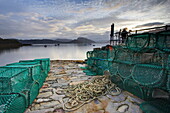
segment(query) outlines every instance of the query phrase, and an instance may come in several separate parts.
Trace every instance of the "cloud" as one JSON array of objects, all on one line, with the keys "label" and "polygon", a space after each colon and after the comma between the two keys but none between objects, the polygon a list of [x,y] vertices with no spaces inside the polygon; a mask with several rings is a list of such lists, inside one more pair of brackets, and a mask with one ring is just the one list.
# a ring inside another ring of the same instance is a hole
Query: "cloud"
[{"label": "cloud", "polygon": [[169,9],[170,11],[169,3],[170,5],[170,0],[123,0],[119,1],[113,0],[9,0],[0,0],[0,36],[8,38],[14,37],[17,38],[76,38],[81,35],[92,38],[96,39],[105,38],[109,37],[110,27],[111,23],[115,23],[115,30],[120,31],[118,30],[127,27],[130,29],[144,27],[148,27],[166,24],[170,22],[170,14]]},{"label": "cloud", "polygon": [[153,23],[148,23],[141,25],[137,25],[135,28],[147,27],[151,27],[156,26],[164,25],[164,22],[151,22]]}]

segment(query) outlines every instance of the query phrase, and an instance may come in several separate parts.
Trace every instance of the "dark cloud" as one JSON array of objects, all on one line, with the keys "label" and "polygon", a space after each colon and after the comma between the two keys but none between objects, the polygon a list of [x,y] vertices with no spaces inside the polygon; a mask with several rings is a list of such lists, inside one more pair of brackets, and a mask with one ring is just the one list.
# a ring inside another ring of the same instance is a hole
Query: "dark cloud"
[{"label": "dark cloud", "polygon": [[164,22],[151,22],[153,23],[148,23],[141,25],[137,25],[135,28],[147,27],[151,27],[156,26],[164,25]]}]

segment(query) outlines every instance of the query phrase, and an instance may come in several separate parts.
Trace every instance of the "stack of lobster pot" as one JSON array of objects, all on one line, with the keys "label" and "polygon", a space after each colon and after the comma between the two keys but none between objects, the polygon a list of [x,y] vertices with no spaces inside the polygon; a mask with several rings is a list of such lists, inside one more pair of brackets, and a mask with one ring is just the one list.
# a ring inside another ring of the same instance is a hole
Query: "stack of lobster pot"
[{"label": "stack of lobster pot", "polygon": [[39,90],[42,86],[47,76],[50,69],[50,60],[48,57],[47,59],[43,59],[27,60],[23,60],[16,63],[6,64],[8,65],[0,67],[0,112],[5,113],[23,113],[29,105],[31,105],[34,100],[37,96],[39,92]]}]

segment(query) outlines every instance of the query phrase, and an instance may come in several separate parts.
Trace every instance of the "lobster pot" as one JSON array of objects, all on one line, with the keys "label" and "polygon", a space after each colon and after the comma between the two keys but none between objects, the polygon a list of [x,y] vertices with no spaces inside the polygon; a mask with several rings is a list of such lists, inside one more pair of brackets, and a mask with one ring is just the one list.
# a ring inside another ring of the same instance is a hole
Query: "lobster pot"
[{"label": "lobster pot", "polygon": [[114,49],[111,45],[108,49],[108,59],[111,61],[113,61],[115,57],[115,47]]},{"label": "lobster pot", "polygon": [[150,101],[146,101],[140,104],[140,107],[144,113],[169,113],[170,103],[170,102],[166,101],[168,100],[158,99],[157,99]]},{"label": "lobster pot", "polygon": [[154,87],[158,87],[162,85],[163,85],[165,79],[165,75],[166,76],[164,71],[162,67],[160,66],[145,64],[137,64],[139,65],[135,65],[135,66],[132,73],[132,77],[138,84],[146,86]]},{"label": "lobster pot", "polygon": [[25,96],[21,94],[12,94],[8,95],[0,95],[0,112],[3,113],[23,113],[26,109],[26,107],[27,101]]},{"label": "lobster pot", "polygon": [[141,34],[136,34],[128,36],[126,41],[126,45],[128,49],[135,51],[139,51],[146,50],[151,48],[155,48],[156,42],[156,36],[154,34],[148,33],[143,33]]},{"label": "lobster pot", "polygon": [[122,89],[124,89],[123,84],[124,79],[120,76],[118,74],[116,75],[111,76],[111,81],[116,84],[116,85]]},{"label": "lobster pot", "polygon": [[133,52],[132,52],[125,48],[116,48],[115,58],[114,61],[119,62],[123,62],[128,63],[133,61]]},{"label": "lobster pot", "polygon": [[118,63],[118,71],[119,75],[123,78],[129,78],[131,76],[132,70],[134,66],[135,65],[130,64],[120,63]]},{"label": "lobster pot", "polygon": [[45,71],[46,75],[47,75],[50,70],[50,59],[48,58],[44,58],[46,59],[35,59],[35,61],[39,61],[42,66],[42,69]]},{"label": "lobster pot", "polygon": [[98,61],[97,66],[103,68],[103,69],[107,69],[108,67],[108,60],[106,59],[101,59],[97,60],[97,63]]},{"label": "lobster pot", "polygon": [[92,65],[93,67],[95,60],[91,58],[88,58],[87,61],[88,68],[90,69]]},{"label": "lobster pot", "polygon": [[168,92],[170,92],[170,75],[168,75],[167,86],[166,84]]},{"label": "lobster pot", "polygon": [[112,76],[117,74],[118,64],[118,63],[110,61],[108,62],[109,70],[109,71],[111,75]]},{"label": "lobster pot", "polygon": [[106,50],[100,50],[98,56],[98,58],[103,59],[108,59],[108,51]]},{"label": "lobster pot", "polygon": [[93,51],[88,51],[86,54],[87,59],[94,57],[93,56]]},{"label": "lobster pot", "polygon": [[46,74],[44,78],[46,78],[48,73],[50,69],[50,59],[48,58],[44,59],[40,59],[30,60],[20,60],[19,63],[24,63],[22,64],[26,63],[25,64],[27,63],[28,65],[34,62],[39,63],[41,67],[41,70]]},{"label": "lobster pot", "polygon": [[129,78],[127,78],[126,80],[125,78],[123,85],[125,90],[129,92],[142,99],[144,99],[145,95],[142,88],[138,83],[133,80]]},{"label": "lobster pot", "polygon": [[29,78],[32,78],[32,82],[35,81],[39,82],[40,83],[44,81],[45,80],[45,76],[44,78],[43,74],[41,70],[41,66],[39,65],[8,65],[10,66],[6,66],[4,67],[17,68],[24,68],[29,70],[29,74],[31,77]]},{"label": "lobster pot", "polygon": [[15,68],[14,66],[14,68],[3,66],[5,67],[1,67],[0,70],[2,69],[6,69],[7,70],[0,73],[0,94],[9,93],[18,93],[22,91],[26,87],[28,83],[32,81],[32,79],[29,73],[28,69],[24,68]]},{"label": "lobster pot", "polygon": [[163,52],[159,50],[155,50],[151,52],[144,52],[146,53],[141,52],[137,52],[133,54],[133,63],[136,63],[141,64],[139,63],[146,64],[151,64],[155,65],[164,66],[164,67],[168,64],[166,64],[168,56],[168,54]]},{"label": "lobster pot", "polygon": [[28,105],[31,105],[36,97],[38,96],[39,92],[39,87],[40,87],[38,82],[34,81],[35,82],[31,83],[28,85],[26,91],[25,89],[25,94],[28,96],[26,96],[28,100]]},{"label": "lobster pot", "polygon": [[170,74],[170,55],[168,53],[168,55],[167,59],[168,57],[167,62],[167,69]]},{"label": "lobster pot", "polygon": [[166,52],[170,52],[170,30],[166,30],[168,31],[162,31],[156,34],[157,36],[157,49],[158,47],[161,51],[162,50]]},{"label": "lobster pot", "polygon": [[101,49],[99,48],[94,48],[93,51],[93,57],[95,58],[99,58],[99,53]]},{"label": "lobster pot", "polygon": [[104,71],[105,69],[101,67],[97,67],[97,71],[96,74],[99,75],[103,75],[104,73]]}]

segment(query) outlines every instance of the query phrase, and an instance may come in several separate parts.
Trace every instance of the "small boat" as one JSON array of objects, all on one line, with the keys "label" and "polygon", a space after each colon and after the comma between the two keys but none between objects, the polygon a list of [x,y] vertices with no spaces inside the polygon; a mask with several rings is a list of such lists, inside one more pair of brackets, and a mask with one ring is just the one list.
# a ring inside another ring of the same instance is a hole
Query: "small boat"
[{"label": "small boat", "polygon": [[44,47],[47,47],[47,45],[44,45]]}]

